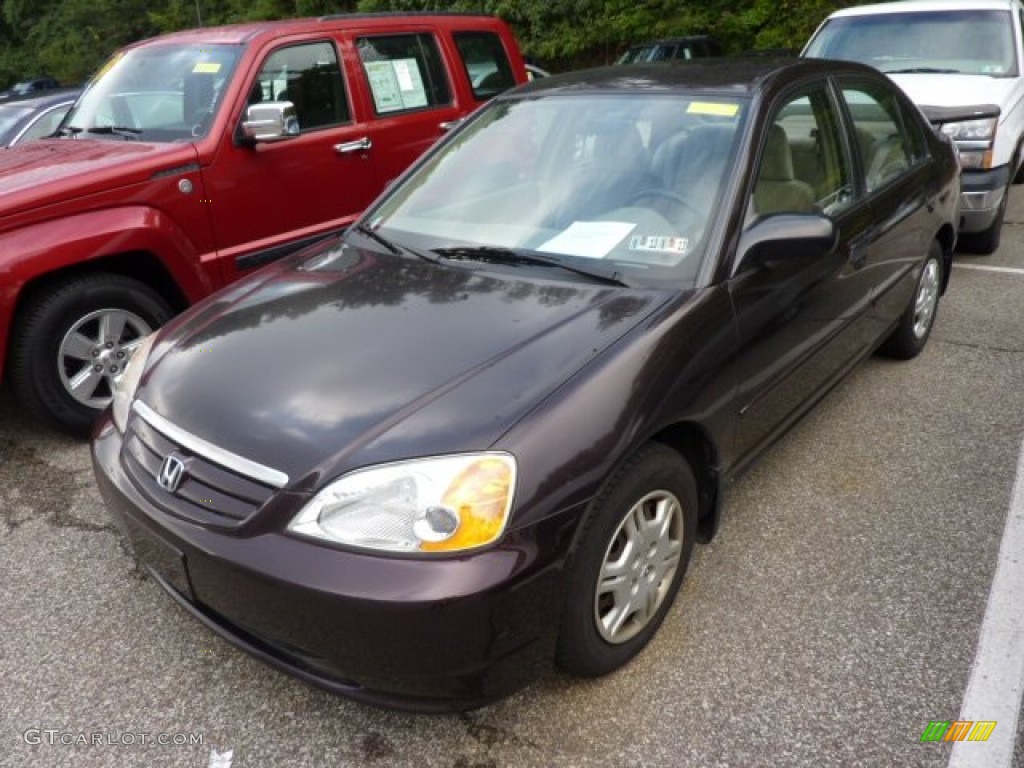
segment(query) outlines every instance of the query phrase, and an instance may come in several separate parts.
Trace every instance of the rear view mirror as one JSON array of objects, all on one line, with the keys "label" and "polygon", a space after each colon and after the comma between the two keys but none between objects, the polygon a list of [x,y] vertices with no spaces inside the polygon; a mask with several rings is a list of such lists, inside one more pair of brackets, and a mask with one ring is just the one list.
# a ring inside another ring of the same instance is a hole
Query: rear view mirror
[{"label": "rear view mirror", "polygon": [[300,135],[300,127],[293,103],[289,101],[260,103],[251,105],[247,108],[245,120],[241,124],[243,137],[247,140],[253,142],[273,142]]},{"label": "rear view mirror", "polygon": [[752,267],[812,260],[820,258],[834,250],[838,241],[838,232],[833,220],[818,214],[778,214],[762,219],[749,228],[740,238],[738,271]]}]

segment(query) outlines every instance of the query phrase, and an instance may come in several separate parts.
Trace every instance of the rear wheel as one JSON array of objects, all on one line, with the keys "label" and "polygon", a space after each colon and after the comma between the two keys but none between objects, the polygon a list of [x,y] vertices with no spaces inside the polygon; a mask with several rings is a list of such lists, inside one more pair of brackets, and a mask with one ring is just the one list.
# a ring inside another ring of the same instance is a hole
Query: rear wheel
[{"label": "rear wheel", "polygon": [[570,568],[568,593],[560,628],[557,657],[558,665],[569,674],[590,677],[606,674],[625,664],[645,647],[656,632],[674,600],[690,558],[695,534],[697,510],[696,484],[688,464],[675,452],[664,445],[650,444],[613,475],[593,503]]},{"label": "rear wheel", "polygon": [[100,411],[111,401],[114,384],[138,343],[172,316],[172,310],[160,296],[139,281],[117,274],[95,274],[61,282],[32,298],[19,314],[12,330],[9,375],[12,389],[20,404],[32,413],[73,434],[86,436]]},{"label": "rear wheel", "polygon": [[918,355],[923,349],[930,335],[934,323],[941,291],[943,275],[943,254],[941,246],[937,241],[933,241],[918,280],[912,300],[904,312],[897,326],[883,344],[880,350],[885,355],[899,359],[910,359]]}]

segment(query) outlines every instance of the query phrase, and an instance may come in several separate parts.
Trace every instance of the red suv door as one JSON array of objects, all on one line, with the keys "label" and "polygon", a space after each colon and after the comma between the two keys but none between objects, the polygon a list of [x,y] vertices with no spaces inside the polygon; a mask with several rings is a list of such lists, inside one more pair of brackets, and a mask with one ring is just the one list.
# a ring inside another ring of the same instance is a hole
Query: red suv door
[{"label": "red suv door", "polygon": [[367,128],[353,108],[351,83],[341,67],[335,39],[321,38],[280,44],[266,50],[247,84],[245,102],[235,105],[236,122],[244,120],[247,105],[262,101],[291,101],[295,106],[301,135],[277,141],[246,145],[230,135],[225,137],[213,162],[204,171],[213,225],[225,281],[277,257],[297,240],[344,228],[368,205],[383,186],[375,161],[376,154],[369,148]]},{"label": "red suv door", "polygon": [[473,104],[461,104],[442,44],[433,30],[425,27],[411,27],[398,32],[391,30],[356,29],[346,32],[344,44],[351,53],[346,58],[360,73],[351,77],[359,83],[353,90],[360,102],[361,112],[369,116],[367,127],[377,168],[385,185],[401,173],[470,109]]}]

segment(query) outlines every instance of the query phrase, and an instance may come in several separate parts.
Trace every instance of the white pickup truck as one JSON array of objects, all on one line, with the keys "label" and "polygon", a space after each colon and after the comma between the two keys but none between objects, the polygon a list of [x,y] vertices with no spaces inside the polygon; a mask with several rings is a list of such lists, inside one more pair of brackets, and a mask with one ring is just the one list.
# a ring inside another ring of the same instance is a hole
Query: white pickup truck
[{"label": "white pickup truck", "polygon": [[831,13],[816,31],[801,54],[806,57],[854,60],[873,66],[890,76],[937,127],[956,141],[963,170],[960,205],[960,243],[974,252],[991,253],[998,248],[1009,186],[1024,180],[1022,168],[1024,133],[1024,46],[1022,40],[1024,5],[1018,0],[908,0],[855,7]]}]

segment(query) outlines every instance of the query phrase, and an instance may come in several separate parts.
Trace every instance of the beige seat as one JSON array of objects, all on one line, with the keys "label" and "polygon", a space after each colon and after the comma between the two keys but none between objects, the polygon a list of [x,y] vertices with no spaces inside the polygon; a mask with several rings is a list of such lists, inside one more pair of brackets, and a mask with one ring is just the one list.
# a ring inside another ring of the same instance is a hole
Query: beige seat
[{"label": "beige seat", "polygon": [[765,215],[782,212],[803,213],[815,211],[815,196],[810,185],[795,178],[791,152],[785,130],[775,123],[770,129],[758,179],[754,192],[754,205],[758,214]]},{"label": "beige seat", "polygon": [[732,125],[709,123],[675,134],[664,141],[654,154],[651,167],[652,173],[660,178],[664,187],[683,196],[693,208],[708,216],[716,199],[731,152],[735,136],[735,129]]}]

